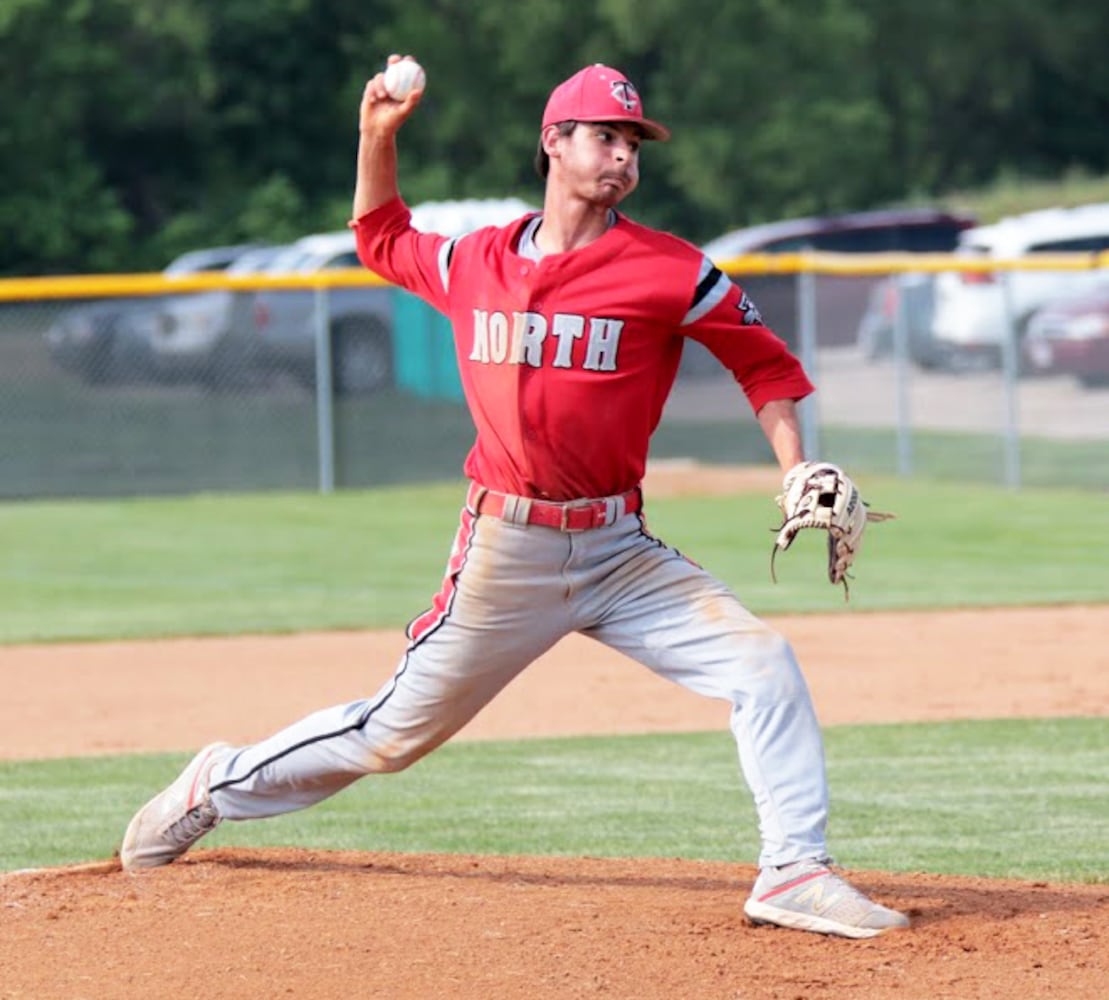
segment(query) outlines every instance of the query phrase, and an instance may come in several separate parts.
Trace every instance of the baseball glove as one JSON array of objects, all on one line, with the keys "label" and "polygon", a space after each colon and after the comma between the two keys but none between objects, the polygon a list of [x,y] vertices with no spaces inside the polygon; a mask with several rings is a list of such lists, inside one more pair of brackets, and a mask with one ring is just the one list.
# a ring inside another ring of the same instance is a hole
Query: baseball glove
[{"label": "baseball glove", "polygon": [[788,549],[800,531],[809,528],[823,529],[828,532],[828,576],[831,583],[844,585],[845,601],[848,597],[848,572],[858,554],[867,522],[886,520],[895,515],[870,512],[861,498],[857,487],[837,465],[824,462],[803,462],[788,471],[783,482],[783,493],[775,499],[783,515],[783,524],[775,530],[777,534],[771,557],[771,576],[775,583],[774,561],[778,552]]}]

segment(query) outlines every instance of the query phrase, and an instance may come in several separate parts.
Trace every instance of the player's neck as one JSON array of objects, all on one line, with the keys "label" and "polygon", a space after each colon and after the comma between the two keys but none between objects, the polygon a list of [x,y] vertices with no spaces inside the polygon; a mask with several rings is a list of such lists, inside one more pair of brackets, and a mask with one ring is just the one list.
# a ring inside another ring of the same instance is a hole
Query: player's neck
[{"label": "player's neck", "polygon": [[584,201],[569,202],[548,196],[545,201],[541,224],[535,235],[535,244],[543,254],[562,253],[583,248],[603,236],[615,222],[615,211],[608,206]]}]

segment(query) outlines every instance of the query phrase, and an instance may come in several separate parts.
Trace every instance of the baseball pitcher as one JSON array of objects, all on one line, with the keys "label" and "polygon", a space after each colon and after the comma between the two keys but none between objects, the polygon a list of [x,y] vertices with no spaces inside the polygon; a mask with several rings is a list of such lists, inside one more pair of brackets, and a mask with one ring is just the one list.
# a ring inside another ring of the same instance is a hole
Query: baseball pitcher
[{"label": "baseball pitcher", "polygon": [[828,802],[821,733],[803,676],[788,641],[748,611],[727,587],[648,530],[641,487],[651,435],[659,422],[687,337],[704,344],[734,376],[784,472],[780,550],[806,527],[829,532],[829,578],[842,582],[858,549],[867,515],[853,483],[835,465],[804,461],[795,404],[813,390],[797,359],[763,322],[754,302],[692,244],[636,223],[617,209],[637,187],[643,143],[669,139],[668,129],[647,117],[635,85],[615,69],[599,64],[584,68],[552,90],[543,114],[535,162],[546,186],[542,212],[454,239],[413,229],[397,183],[396,136],[422,97],[423,73],[393,73],[372,78],[363,92],[352,224],[363,264],[447,314],[452,324],[462,384],[478,433],[464,465],[469,482],[441,590],[408,627],[407,648],[392,678],[371,697],[318,711],[254,746],[211,745],[200,752],[175,782],[138,812],[126,832],[120,857],[125,870],[167,865],[223,820],[257,819],[311,806],[365,775],[403,770],[452,737],[532,661],[571,631],[592,637],[692,691],[729,703],[739,762],[756,807],[761,838],[760,873],[743,908],[752,921],[862,939],[908,925],[907,917],[868,899],[833,869],[825,839]]}]

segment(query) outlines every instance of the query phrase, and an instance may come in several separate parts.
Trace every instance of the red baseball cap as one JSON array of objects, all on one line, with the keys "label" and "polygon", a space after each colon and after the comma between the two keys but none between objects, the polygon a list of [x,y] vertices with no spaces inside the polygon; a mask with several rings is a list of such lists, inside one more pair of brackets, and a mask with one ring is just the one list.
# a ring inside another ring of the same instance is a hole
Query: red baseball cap
[{"label": "red baseball cap", "polygon": [[542,120],[542,127],[566,121],[599,122],[627,122],[640,125],[647,139],[665,141],[670,138],[670,131],[661,124],[644,117],[642,102],[636,89],[623,73],[598,63],[583,69],[556,87],[550,94]]}]

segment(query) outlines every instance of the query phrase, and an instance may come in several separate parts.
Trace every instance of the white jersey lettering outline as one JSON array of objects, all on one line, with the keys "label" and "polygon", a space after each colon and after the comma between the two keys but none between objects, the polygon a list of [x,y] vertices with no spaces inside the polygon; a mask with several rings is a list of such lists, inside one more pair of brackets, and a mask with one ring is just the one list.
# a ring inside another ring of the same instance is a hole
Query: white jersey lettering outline
[{"label": "white jersey lettering outline", "polygon": [[530,312],[517,312],[513,314],[514,324],[512,349],[509,361],[514,364],[526,364],[539,369],[542,365],[542,346],[547,334],[547,320],[541,313]]},{"label": "white jersey lettering outline", "polygon": [[508,355],[508,320],[504,313],[499,311],[494,311],[489,317],[488,327],[489,331],[489,346],[490,360],[494,363],[499,364],[504,363]]},{"label": "white jersey lettering outline", "polygon": [[552,325],[552,331],[558,340],[558,346],[553,363],[553,367],[564,368],[570,368],[572,364],[572,354],[574,341],[582,337],[585,326],[584,317],[574,314],[556,313]]},{"label": "white jersey lettering outline", "polygon": [[[526,364],[537,369],[543,365],[543,346],[550,332],[557,341],[552,367],[569,368],[573,366],[574,342],[585,337],[587,318],[577,314],[555,313],[551,321],[542,313],[530,311],[511,313],[511,331],[509,317],[503,311],[474,309],[472,346],[468,360],[483,364]],[[589,317],[585,354],[581,367],[586,370],[611,372],[617,370],[619,344],[625,321],[604,317]]]},{"label": "white jersey lettering outline", "polygon": [[620,320],[603,318],[591,318],[587,352],[583,367],[588,370],[615,371],[619,342],[624,322]]},{"label": "white jersey lettering outline", "polygon": [[473,340],[473,345],[469,360],[489,364],[488,312],[484,310],[474,309]]}]

